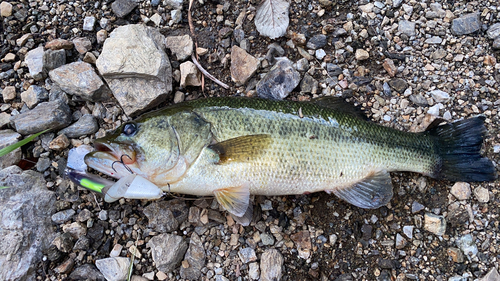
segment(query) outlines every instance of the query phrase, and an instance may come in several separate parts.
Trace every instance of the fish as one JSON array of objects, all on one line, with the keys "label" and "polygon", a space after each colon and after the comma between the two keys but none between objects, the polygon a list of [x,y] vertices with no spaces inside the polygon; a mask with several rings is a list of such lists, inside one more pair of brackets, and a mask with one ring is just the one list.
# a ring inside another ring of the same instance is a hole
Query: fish
[{"label": "fish", "polygon": [[492,162],[480,154],[486,131],[484,124],[485,117],[480,116],[433,127],[423,132],[414,133],[402,131],[371,122],[359,109],[339,98],[325,97],[308,102],[282,101],[255,98],[233,97],[201,99],[175,104],[141,116],[135,120],[124,124],[112,133],[94,142],[95,151],[86,155],[84,161],[90,168],[118,179],[134,173],[152,182],[164,191],[201,196],[214,196],[221,206],[239,220],[248,223],[252,210],[251,195],[294,195],[325,191],[361,208],[374,209],[386,205],[394,195],[390,172],[401,171],[415,172],[440,180],[472,182],[493,181],[496,177],[496,171]]}]

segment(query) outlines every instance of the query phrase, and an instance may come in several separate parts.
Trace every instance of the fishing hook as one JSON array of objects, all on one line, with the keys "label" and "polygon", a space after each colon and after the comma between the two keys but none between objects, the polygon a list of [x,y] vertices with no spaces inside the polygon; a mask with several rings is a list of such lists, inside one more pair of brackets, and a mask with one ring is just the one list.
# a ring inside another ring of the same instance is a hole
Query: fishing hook
[{"label": "fishing hook", "polygon": [[129,158],[131,161],[132,159],[129,155],[125,154],[122,154],[120,158],[120,161],[114,161],[111,166],[111,168],[116,172],[114,173],[118,173],[114,167],[115,162],[116,163],[120,163],[124,166],[126,170],[132,174],[133,174],[133,171],[124,163],[123,158],[125,156]]}]

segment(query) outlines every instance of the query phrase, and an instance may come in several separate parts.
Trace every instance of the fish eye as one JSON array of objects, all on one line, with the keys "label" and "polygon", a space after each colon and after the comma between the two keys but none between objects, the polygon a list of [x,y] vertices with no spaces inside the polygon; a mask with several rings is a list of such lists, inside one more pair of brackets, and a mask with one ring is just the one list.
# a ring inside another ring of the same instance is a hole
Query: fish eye
[{"label": "fish eye", "polygon": [[129,137],[135,135],[135,134],[137,130],[137,125],[133,123],[126,123],[123,127],[122,132],[124,135]]}]

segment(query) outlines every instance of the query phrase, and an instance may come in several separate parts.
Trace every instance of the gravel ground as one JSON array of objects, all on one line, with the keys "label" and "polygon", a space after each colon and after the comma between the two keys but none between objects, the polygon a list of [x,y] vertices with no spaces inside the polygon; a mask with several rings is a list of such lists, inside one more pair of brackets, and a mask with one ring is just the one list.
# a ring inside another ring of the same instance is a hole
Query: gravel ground
[{"label": "gravel ground", "polygon": [[[95,96],[55,88],[53,78],[36,72],[28,54],[36,54],[36,48],[56,39],[69,40],[72,44],[62,42],[44,65],[48,70],[80,61],[89,62],[92,69],[103,50],[104,38],[117,27],[137,23],[146,23],[167,37],[189,34],[186,2],[178,1],[71,1],[9,1],[1,3],[1,83],[3,100],[0,107],[1,138],[6,141],[20,137],[12,129],[25,136],[45,128],[34,121],[44,116],[31,115],[25,126],[13,125],[10,118],[30,111],[41,102],[50,100],[64,117],[45,134],[16,154],[19,167],[35,170],[43,174],[47,189],[56,193],[55,214],[51,217],[54,239],[32,266],[37,280],[82,279],[99,280],[116,273],[115,281],[121,279],[133,255],[133,280],[274,280],[500,280],[497,273],[500,257],[500,182],[466,184],[438,181],[411,173],[392,173],[395,197],[387,206],[376,210],[359,209],[325,193],[296,196],[256,197],[254,220],[248,228],[238,225],[210,198],[164,199],[156,202],[125,200],[109,204],[85,190],[76,188],[61,176],[70,148],[91,143],[129,118],[105,87],[92,89]],[[500,100],[498,91],[500,79],[500,4],[496,1],[447,1],[441,2],[390,0],[383,2],[313,0],[293,0],[290,6],[290,24],[287,36],[273,40],[259,36],[252,21],[259,1],[223,1],[195,0],[192,16],[199,47],[207,49],[208,53],[200,56],[200,62],[212,74],[231,87],[227,91],[206,78],[204,91],[190,83],[180,86],[180,65],[185,59],[169,53],[174,79],[171,93],[158,107],[179,101],[211,96],[257,95],[256,84],[273,66],[269,48],[292,61],[303,79],[300,85],[285,99],[305,101],[324,95],[338,95],[360,106],[373,121],[405,131],[422,131],[436,116],[451,121],[484,114],[488,131],[483,153],[498,166],[500,162]],[[239,87],[235,82],[242,79],[231,75],[231,48],[238,45],[257,60],[256,73]],[[63,136],[54,133],[78,120],[83,120],[77,129],[64,129]],[[11,160],[2,157],[2,168],[12,164]]]}]

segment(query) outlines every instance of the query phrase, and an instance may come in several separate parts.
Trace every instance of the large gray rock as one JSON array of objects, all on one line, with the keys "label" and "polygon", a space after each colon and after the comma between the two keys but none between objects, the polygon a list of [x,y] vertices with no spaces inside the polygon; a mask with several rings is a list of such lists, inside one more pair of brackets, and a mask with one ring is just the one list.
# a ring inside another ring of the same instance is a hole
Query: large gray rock
[{"label": "large gray rock", "polygon": [[54,50],[49,49],[44,52],[44,55],[43,60],[45,71],[50,71],[66,64],[66,52],[64,49]]},{"label": "large gray rock", "polygon": [[46,101],[49,98],[47,90],[45,88],[35,85],[31,85],[27,90],[21,93],[21,99],[29,108],[33,108],[36,105],[42,101]]},{"label": "large gray rock", "polygon": [[98,131],[99,127],[95,117],[90,114],[85,114],[75,123],[65,128],[58,132],[58,134],[63,134],[67,136],[65,137],[72,138],[77,138],[84,135],[92,134]]},{"label": "large gray rock", "polygon": [[416,23],[405,20],[401,20],[398,24],[398,31],[405,34],[409,36],[413,36],[416,35]]},{"label": "large gray rock", "polygon": [[40,80],[44,79],[46,75],[44,67],[44,50],[42,46],[39,47],[30,51],[26,54],[25,61],[28,67],[30,75],[36,80]]},{"label": "large gray rock", "polygon": [[6,186],[10,188],[0,190],[0,238],[0,280],[35,280],[36,265],[41,261],[44,251],[50,247],[50,243],[55,236],[51,223],[51,216],[55,211],[55,204],[56,198],[54,193],[47,190],[45,181],[42,175],[33,171],[24,171],[15,165],[0,171],[0,186]]},{"label": "large gray rock", "polygon": [[65,127],[71,123],[71,111],[68,105],[61,101],[57,101],[45,102],[38,105],[34,109],[18,115],[12,116],[11,121],[17,132],[23,134],[23,135],[36,133],[46,129],[55,130]]},{"label": "large gray rock", "polygon": [[129,14],[133,9],[139,5],[139,1],[133,0],[115,0],[111,5],[111,7],[114,13],[119,17],[123,17]]},{"label": "large gray rock", "polygon": [[181,236],[170,234],[162,234],[152,238],[147,244],[151,249],[153,261],[155,262],[157,269],[166,273],[170,272],[176,268],[180,263],[185,254],[188,247],[187,244]]},{"label": "large gray rock", "polygon": [[180,270],[180,274],[181,278],[191,280],[199,280],[201,274],[201,270],[205,265],[206,254],[201,240],[197,234],[193,232],[191,236],[188,250],[184,258],[188,265],[188,267],[181,266]]},{"label": "large gray rock", "polygon": [[301,79],[300,73],[293,68],[293,63],[289,59],[285,58],[279,58],[278,62],[274,65],[271,69],[257,85],[256,90],[259,97],[271,99],[281,100],[288,96],[291,91],[298,85]]},{"label": "large gray rock", "polygon": [[65,92],[69,94],[78,96],[88,101],[92,101],[93,102],[107,100],[111,95],[108,88],[94,70],[92,66],[88,63],[79,61],[61,66],[49,72],[50,78]]},{"label": "large gray rock", "polygon": [[[21,159],[22,155],[21,149],[19,148],[15,150],[6,155],[0,157],[0,169],[3,169],[12,165],[14,165],[18,163]],[[21,135],[11,130],[3,130],[1,131],[0,132],[0,149],[4,148],[17,142]]]},{"label": "large gray rock", "polygon": [[103,49],[96,63],[98,70],[105,79],[114,95],[127,115],[136,115],[150,108],[158,105],[158,103],[165,101],[168,95],[172,90],[172,72],[169,59],[165,52],[164,37],[155,29],[139,24],[129,25],[119,27],[113,31],[103,45]]},{"label": "large gray rock", "polygon": [[493,39],[500,38],[500,23],[497,23],[490,26],[487,31],[487,34],[490,39]]},{"label": "large gray rock", "polygon": [[180,224],[187,220],[189,210],[186,205],[184,201],[173,199],[175,200],[163,201],[156,201],[145,207],[143,211],[149,221],[149,227],[153,228],[158,232],[164,233],[165,232],[170,232],[176,230]]},{"label": "large gray rock", "polygon": [[458,35],[464,35],[472,33],[477,31],[481,29],[481,24],[482,24],[479,18],[479,14],[477,13],[470,13],[455,19],[452,21],[451,30],[453,34]]}]

